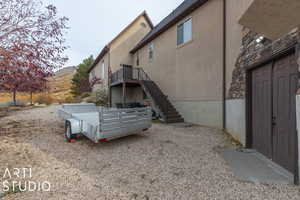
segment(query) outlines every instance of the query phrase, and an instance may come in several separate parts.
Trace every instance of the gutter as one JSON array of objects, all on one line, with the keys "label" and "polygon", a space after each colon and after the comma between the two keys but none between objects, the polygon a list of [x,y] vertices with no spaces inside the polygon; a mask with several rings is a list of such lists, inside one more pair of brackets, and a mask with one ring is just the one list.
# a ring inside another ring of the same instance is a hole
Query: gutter
[{"label": "gutter", "polygon": [[227,44],[227,18],[226,14],[227,16],[226,8],[227,10],[226,4],[226,0],[223,0],[223,71],[223,92],[222,96],[223,116],[223,130],[225,131],[227,127],[226,126],[226,95],[227,91],[226,82],[226,76],[227,60],[226,56],[227,56],[226,52]]}]

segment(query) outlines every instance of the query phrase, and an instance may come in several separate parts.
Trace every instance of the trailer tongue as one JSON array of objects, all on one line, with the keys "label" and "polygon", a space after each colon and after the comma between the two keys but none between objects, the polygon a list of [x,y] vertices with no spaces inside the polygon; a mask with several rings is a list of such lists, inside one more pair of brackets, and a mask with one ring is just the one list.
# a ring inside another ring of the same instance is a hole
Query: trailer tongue
[{"label": "trailer tongue", "polygon": [[152,124],[152,112],[150,107],[139,108],[121,109],[112,108],[98,107],[93,104],[64,104],[58,111],[59,115],[65,122],[65,135],[68,141],[76,138],[77,134],[82,134],[91,140],[96,143],[107,141],[118,138],[139,133],[146,130],[150,128]]}]

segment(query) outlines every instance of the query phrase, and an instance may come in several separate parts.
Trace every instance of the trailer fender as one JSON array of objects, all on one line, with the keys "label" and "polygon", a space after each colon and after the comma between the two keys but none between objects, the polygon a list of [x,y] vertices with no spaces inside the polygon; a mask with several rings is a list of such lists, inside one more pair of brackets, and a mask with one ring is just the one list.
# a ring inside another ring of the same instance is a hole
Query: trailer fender
[{"label": "trailer fender", "polygon": [[69,123],[71,126],[72,134],[76,134],[81,133],[81,128],[80,121],[79,121],[75,119],[68,119],[67,118],[66,123]]}]

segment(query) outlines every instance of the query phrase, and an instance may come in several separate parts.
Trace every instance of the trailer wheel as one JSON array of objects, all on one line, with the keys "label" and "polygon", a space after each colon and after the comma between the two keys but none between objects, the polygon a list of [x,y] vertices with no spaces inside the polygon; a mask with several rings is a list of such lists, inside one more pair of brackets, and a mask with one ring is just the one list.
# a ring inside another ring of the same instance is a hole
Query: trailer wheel
[{"label": "trailer wheel", "polygon": [[66,121],[65,126],[65,137],[68,142],[71,142],[71,140],[76,139],[76,134],[72,134],[72,132],[71,123],[68,121]]}]

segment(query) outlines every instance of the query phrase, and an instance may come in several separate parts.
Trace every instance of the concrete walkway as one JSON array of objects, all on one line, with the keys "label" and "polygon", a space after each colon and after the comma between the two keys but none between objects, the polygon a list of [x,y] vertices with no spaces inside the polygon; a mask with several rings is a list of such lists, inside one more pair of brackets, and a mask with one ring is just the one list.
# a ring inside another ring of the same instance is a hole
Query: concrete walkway
[{"label": "concrete walkway", "polygon": [[256,184],[262,183],[263,184],[293,184],[293,175],[286,170],[274,163],[269,160],[261,154],[253,150],[241,149],[230,148],[226,148],[221,151],[221,154],[229,165],[237,178],[243,181],[247,181],[252,182]]}]

